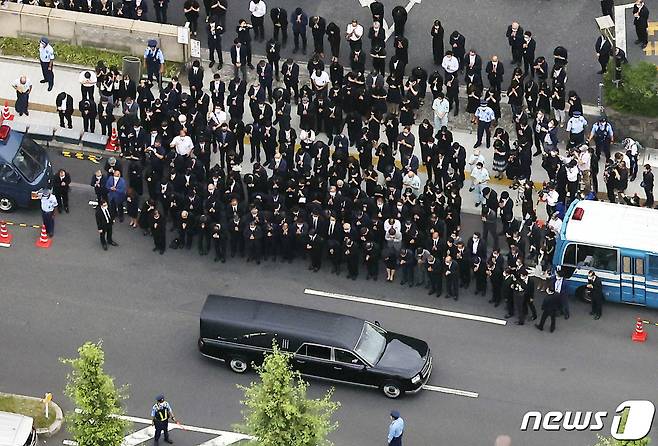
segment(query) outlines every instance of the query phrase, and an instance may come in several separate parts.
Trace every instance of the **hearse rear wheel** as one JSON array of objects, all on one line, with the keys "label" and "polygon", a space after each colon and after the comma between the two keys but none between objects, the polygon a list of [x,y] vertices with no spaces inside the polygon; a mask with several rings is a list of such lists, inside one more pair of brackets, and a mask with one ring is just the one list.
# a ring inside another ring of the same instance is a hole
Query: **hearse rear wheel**
[{"label": "hearse rear wheel", "polygon": [[249,369],[249,364],[245,358],[237,356],[228,358],[227,363],[228,368],[234,372],[241,374],[247,372]]}]

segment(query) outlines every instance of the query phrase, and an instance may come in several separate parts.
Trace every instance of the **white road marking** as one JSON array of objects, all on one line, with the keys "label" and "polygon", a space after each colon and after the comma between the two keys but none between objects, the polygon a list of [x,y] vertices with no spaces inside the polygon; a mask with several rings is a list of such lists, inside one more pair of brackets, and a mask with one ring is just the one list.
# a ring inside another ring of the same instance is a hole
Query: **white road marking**
[{"label": "white road marking", "polygon": [[303,293],[307,294],[337,299],[369,304],[414,311],[462,319],[488,323],[499,325],[506,325],[508,321],[489,317],[450,311],[396,302],[360,297],[334,293],[321,291],[310,289],[305,289]]},{"label": "white road marking", "polygon": [[443,387],[430,385],[425,385],[421,387],[425,390],[444,393],[449,394],[457,395],[472,398],[478,398],[479,394],[475,392],[466,391],[462,390]]},{"label": "white road marking", "polygon": [[630,4],[619,5],[615,6],[614,10],[615,18],[615,45],[626,53],[627,46],[626,41],[626,9],[631,9],[634,5],[634,3],[628,3]]},{"label": "white road marking", "polygon": [[[247,435],[234,432],[226,431],[181,424],[169,423],[169,430],[181,428],[183,430],[225,437],[226,438],[234,438],[233,442],[244,439],[250,439],[251,437]],[[118,418],[136,423],[147,424],[151,424],[151,419],[129,416],[125,415]]]}]

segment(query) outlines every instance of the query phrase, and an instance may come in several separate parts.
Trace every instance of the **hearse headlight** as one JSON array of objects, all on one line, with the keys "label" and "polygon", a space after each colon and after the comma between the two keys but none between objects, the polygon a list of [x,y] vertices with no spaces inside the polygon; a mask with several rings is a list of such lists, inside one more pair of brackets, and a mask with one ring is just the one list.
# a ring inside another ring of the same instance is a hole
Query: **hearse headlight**
[{"label": "hearse headlight", "polygon": [[421,375],[419,374],[415,376],[411,379],[412,384],[416,384],[420,382],[421,380]]}]

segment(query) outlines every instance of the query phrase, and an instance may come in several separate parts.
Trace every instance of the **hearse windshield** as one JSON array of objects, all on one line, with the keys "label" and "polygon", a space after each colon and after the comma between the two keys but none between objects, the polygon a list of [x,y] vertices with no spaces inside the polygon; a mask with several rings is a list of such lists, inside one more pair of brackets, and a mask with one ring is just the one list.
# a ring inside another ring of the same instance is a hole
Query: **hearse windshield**
[{"label": "hearse windshield", "polygon": [[22,140],[21,146],[17,152],[12,162],[13,164],[29,182],[34,182],[46,167],[46,158],[44,149],[33,141],[32,139],[25,135]]},{"label": "hearse windshield", "polygon": [[382,354],[386,346],[386,339],[384,335],[385,331],[382,329],[367,322],[365,322],[361,334],[355,348],[355,352],[372,365],[375,365]]}]

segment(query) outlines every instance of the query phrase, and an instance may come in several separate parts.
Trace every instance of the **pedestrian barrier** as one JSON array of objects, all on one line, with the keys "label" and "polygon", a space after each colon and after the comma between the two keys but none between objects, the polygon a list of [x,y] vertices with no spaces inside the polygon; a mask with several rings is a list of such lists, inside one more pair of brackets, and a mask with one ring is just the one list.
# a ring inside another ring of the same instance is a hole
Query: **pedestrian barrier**
[{"label": "pedestrian barrier", "polygon": [[10,112],[8,101],[9,100],[5,100],[4,105],[2,112],[2,120],[5,121],[11,121],[14,119],[14,115]]},{"label": "pedestrian barrier", "polygon": [[42,227],[40,237],[37,241],[35,245],[36,247],[43,248],[50,248],[52,241],[48,236],[48,235],[46,231],[45,223]]},{"label": "pedestrian barrier", "polygon": [[98,155],[89,153],[81,152],[61,151],[61,155],[68,158],[74,158],[80,160],[87,160],[91,162],[96,164],[100,164],[100,160],[104,159],[101,155]]},{"label": "pedestrian barrier", "polygon": [[119,147],[117,133],[116,128],[113,128],[112,131],[111,136],[107,143],[106,148],[106,150],[115,152],[119,150]]},{"label": "pedestrian barrier", "polygon": [[632,341],[635,342],[645,342],[647,338],[647,334],[643,329],[643,322],[641,318],[637,318],[635,329],[633,334],[632,335]]},{"label": "pedestrian barrier", "polygon": [[11,246],[11,242],[13,237],[9,232],[5,221],[1,221],[0,224],[0,247],[3,247],[8,248]]},{"label": "pedestrian barrier", "polygon": [[24,223],[18,223],[10,221],[5,221],[4,223],[9,226],[14,226],[24,228],[29,228],[40,229],[41,225],[30,224]]}]

